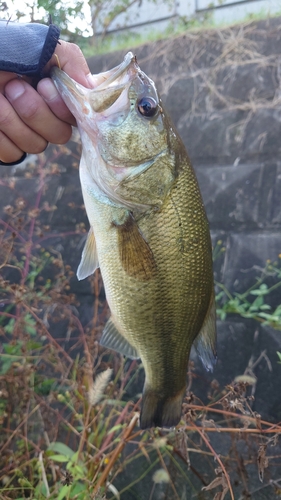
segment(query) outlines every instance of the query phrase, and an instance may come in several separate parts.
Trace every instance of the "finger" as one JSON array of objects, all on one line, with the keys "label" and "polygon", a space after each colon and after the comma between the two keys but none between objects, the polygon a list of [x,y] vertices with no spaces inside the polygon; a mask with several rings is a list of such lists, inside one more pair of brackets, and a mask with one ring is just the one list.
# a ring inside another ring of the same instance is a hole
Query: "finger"
[{"label": "finger", "polygon": [[19,77],[19,76],[12,72],[0,71],[0,93],[4,94],[4,90],[6,85],[10,80],[22,78],[23,79],[29,83],[33,82],[32,81],[32,79],[26,76]]},{"label": "finger", "polygon": [[53,113],[55,115],[61,120],[72,125],[76,125],[75,119],[65,104],[58,92],[56,88],[51,79],[45,78],[38,83],[37,90],[42,97],[45,101]]},{"label": "finger", "polygon": [[0,116],[0,130],[22,151],[30,153],[38,153],[44,150],[47,145],[47,141],[31,130],[25,125],[17,114],[13,107],[5,97],[0,93],[0,107],[1,111]]},{"label": "finger", "polygon": [[58,66],[58,61],[62,70],[66,72],[69,76],[79,83],[87,88],[91,88],[91,83],[88,77],[90,75],[90,71],[85,58],[80,48],[75,44],[63,41],[60,41],[60,44],[57,45],[55,52],[45,69],[48,71],[50,70],[52,66]]},{"label": "finger", "polygon": [[20,150],[4,133],[0,131],[0,160],[5,163],[10,163],[18,161],[22,156],[24,152]]},{"label": "finger", "polygon": [[0,74],[0,92],[3,93],[4,93],[4,89],[6,84],[11,80],[17,78],[17,77],[14,73],[1,71]]},{"label": "finger", "polygon": [[[14,141],[18,147],[22,148],[28,134],[30,145],[32,142],[32,148],[39,148],[40,152],[46,148],[46,142],[52,142],[58,144],[63,144],[68,141],[72,133],[71,126],[63,122],[53,114],[49,107],[35,89],[33,89],[27,82],[16,80],[12,80],[5,86],[5,94],[14,108],[18,116],[24,123],[20,127],[18,132],[14,128],[15,137]],[[24,133],[24,138],[20,135]],[[9,133],[6,134],[11,137]]]},{"label": "finger", "polygon": [[62,41],[60,45],[57,45],[56,49],[55,54],[51,60],[51,64],[58,65],[57,56],[62,70],[66,72],[69,76],[79,83],[87,88],[94,88],[104,81],[104,77],[98,74],[94,75],[91,74],[86,60],[80,48],[75,44],[70,43]]}]

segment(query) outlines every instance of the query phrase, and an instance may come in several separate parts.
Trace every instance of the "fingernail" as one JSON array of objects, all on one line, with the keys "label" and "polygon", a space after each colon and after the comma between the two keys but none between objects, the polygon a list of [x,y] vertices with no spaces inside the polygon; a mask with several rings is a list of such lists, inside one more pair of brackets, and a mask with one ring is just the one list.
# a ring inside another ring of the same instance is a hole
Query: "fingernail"
[{"label": "fingernail", "polygon": [[5,88],[5,94],[8,99],[12,101],[17,99],[18,98],[25,92],[25,88],[24,83],[18,80],[14,79],[7,84]]},{"label": "fingernail", "polygon": [[40,81],[37,89],[42,97],[47,101],[51,101],[59,97],[58,91],[53,83],[50,79],[47,78]]}]

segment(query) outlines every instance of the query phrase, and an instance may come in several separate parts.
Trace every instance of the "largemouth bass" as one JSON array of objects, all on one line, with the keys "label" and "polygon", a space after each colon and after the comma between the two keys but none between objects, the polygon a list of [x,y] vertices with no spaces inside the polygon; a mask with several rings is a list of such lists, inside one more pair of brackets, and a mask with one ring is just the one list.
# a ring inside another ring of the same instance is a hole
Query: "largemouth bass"
[{"label": "largemouth bass", "polygon": [[111,315],[104,329],[100,344],[132,358],[141,358],[145,372],[145,381],[140,418],[141,429],[156,426],[174,426],[180,421],[182,401],[186,390],[186,376],[190,350],[193,343],[206,368],[211,370],[216,358],[215,302],[214,297],[211,244],[208,224],[196,177],[181,139],[165,112],[153,81],[141,71],[133,54],[128,53],[119,67],[99,75],[100,83],[96,88],[89,90],[76,83],[57,67],[52,70],[52,78],[65,103],[76,118],[82,141],[82,155],[80,165],[80,176],[84,202],[90,225],[90,229],[77,273],[78,279],[83,279],[100,267]]}]

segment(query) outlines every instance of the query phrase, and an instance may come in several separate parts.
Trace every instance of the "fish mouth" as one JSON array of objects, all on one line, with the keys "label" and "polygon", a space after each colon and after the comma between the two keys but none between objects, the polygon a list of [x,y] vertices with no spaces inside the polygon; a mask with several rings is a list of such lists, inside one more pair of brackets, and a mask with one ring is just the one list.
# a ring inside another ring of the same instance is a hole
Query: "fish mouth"
[{"label": "fish mouth", "polygon": [[125,56],[121,64],[108,71],[100,74],[98,79],[102,79],[101,83],[92,89],[87,89],[68,76],[64,71],[57,67],[51,69],[50,75],[64,101],[75,116],[79,118],[80,113],[88,115],[90,111],[89,105],[95,113],[99,113],[103,112],[113,105],[125,89],[140,70],[137,64],[136,58],[132,52],[128,52]]},{"label": "fish mouth", "polygon": [[[59,93],[67,106],[76,119],[83,145],[84,157],[80,171],[86,172],[88,181],[96,186],[98,192],[107,198],[113,204],[120,207],[137,208],[142,211],[147,209],[150,205],[135,202],[125,198],[118,191],[119,186],[129,176],[128,180],[138,176],[143,171],[148,169],[164,151],[152,158],[144,159],[143,163],[139,164],[132,161],[124,163],[124,159],[115,157],[116,152],[113,147],[113,155],[108,154],[105,158],[101,147],[104,129],[119,126],[126,118],[130,112],[132,97],[135,101],[137,96],[142,94],[150,85],[153,90],[155,85],[139,68],[136,58],[132,52],[127,52],[121,64],[104,73],[94,76],[97,84],[94,88],[86,88],[75,81],[63,71],[57,67],[53,67],[51,71],[51,77]],[[86,160],[87,154],[91,160]]]},{"label": "fish mouth", "polygon": [[106,88],[113,83],[116,83],[116,80],[121,78],[124,74],[125,73],[127,73],[130,68],[130,67],[134,67],[137,66],[136,56],[131,52],[128,52],[125,56],[121,64],[108,71],[104,73],[103,74],[105,79],[104,80],[101,84],[97,86],[95,90],[101,90],[105,88]]},{"label": "fish mouth", "polygon": [[76,98],[80,98],[84,96],[83,87],[71,78],[62,70],[59,67],[55,66],[51,68],[50,75],[57,88],[59,92],[62,96],[63,97],[66,91],[67,90],[75,95]]}]

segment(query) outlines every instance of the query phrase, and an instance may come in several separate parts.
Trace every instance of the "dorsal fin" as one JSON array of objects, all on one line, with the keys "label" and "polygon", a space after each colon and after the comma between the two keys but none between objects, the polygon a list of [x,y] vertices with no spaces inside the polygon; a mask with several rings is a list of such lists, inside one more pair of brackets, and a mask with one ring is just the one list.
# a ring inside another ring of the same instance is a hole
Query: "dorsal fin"
[{"label": "dorsal fin", "polygon": [[98,262],[98,258],[95,239],[94,234],[92,226],[89,231],[85,245],[82,254],[81,261],[77,270],[77,276],[78,280],[84,279],[95,272],[95,271],[99,266]]},{"label": "dorsal fin", "polygon": [[113,322],[112,318],[109,318],[106,324],[101,338],[99,343],[103,346],[116,351],[130,358],[135,359],[140,357],[137,351],[122,335],[118,330]]},{"label": "dorsal fin", "polygon": [[194,346],[205,367],[209,371],[213,371],[214,366],[216,362],[217,357],[216,350],[216,312],[215,295],[213,290],[210,301],[209,307],[202,327],[199,333],[194,342]]}]

